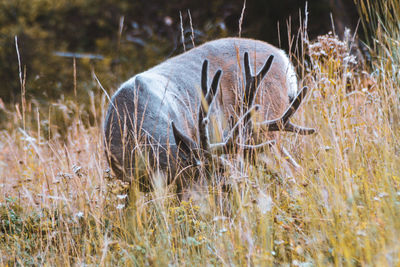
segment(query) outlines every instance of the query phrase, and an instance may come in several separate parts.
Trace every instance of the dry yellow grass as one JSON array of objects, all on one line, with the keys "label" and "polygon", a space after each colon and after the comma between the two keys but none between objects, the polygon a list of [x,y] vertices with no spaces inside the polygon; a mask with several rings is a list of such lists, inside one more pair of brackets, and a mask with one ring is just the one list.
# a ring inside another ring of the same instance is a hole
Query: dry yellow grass
[{"label": "dry yellow grass", "polygon": [[[125,185],[109,176],[104,156],[101,125],[85,126],[79,115],[79,105],[61,101],[53,109],[60,112],[69,125],[60,137],[56,135],[57,122],[49,122],[47,118],[39,118],[41,131],[37,127],[38,115],[33,103],[26,103],[25,108],[9,109],[9,129],[0,133],[0,265],[93,265],[206,265],[269,266],[273,265],[312,266],[398,266],[400,262],[400,183],[399,80],[395,79],[393,72],[372,72],[375,68],[360,67],[349,53],[348,42],[340,42],[334,35],[325,35],[315,42],[305,42],[308,64],[302,63],[304,76],[303,83],[312,89],[309,99],[296,117],[304,125],[317,126],[317,135],[301,137],[285,132],[281,141],[302,167],[296,170],[269,150],[257,156],[257,165],[235,158],[230,159],[231,165],[224,173],[232,187],[231,194],[220,194],[213,186],[192,194],[192,200],[178,203],[172,188],[159,188],[146,196],[132,188],[130,205],[126,207]],[[101,92],[91,97],[99,99],[100,105],[92,105],[91,114],[99,123],[104,116],[107,100]]]}]

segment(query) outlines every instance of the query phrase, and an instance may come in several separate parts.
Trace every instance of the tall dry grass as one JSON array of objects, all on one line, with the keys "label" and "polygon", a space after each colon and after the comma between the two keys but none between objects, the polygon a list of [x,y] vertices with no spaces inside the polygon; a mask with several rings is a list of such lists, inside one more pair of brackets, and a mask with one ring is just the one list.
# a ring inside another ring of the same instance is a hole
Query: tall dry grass
[{"label": "tall dry grass", "polygon": [[[256,155],[256,163],[232,156],[224,175],[231,185],[231,194],[220,194],[213,186],[191,194],[191,200],[178,203],[172,188],[160,187],[145,196],[132,187],[130,203],[126,208],[126,185],[113,178],[107,170],[103,149],[101,120],[106,109],[107,98],[101,90],[85,97],[91,99],[90,114],[83,115],[79,97],[74,101],[61,100],[48,107],[49,115],[39,111],[39,104],[29,101],[18,107],[1,107],[9,118],[8,129],[0,132],[0,265],[196,265],[231,265],[268,266],[273,265],[314,266],[396,266],[400,264],[400,231],[399,82],[396,71],[387,69],[399,64],[396,40],[388,41],[400,33],[400,27],[394,27],[385,34],[376,36],[374,41],[383,44],[372,49],[375,55],[371,66],[359,64],[359,59],[350,54],[351,34],[342,42],[333,34],[324,35],[313,41],[308,40],[306,34],[302,34],[302,52],[292,56],[303,74],[302,84],[310,87],[312,92],[296,118],[299,124],[317,126],[317,135],[303,137],[283,132],[281,142],[302,167],[295,169],[271,150]],[[89,127],[86,117],[95,118]],[[399,11],[398,2],[389,0]],[[58,113],[56,121],[49,114]]]}]

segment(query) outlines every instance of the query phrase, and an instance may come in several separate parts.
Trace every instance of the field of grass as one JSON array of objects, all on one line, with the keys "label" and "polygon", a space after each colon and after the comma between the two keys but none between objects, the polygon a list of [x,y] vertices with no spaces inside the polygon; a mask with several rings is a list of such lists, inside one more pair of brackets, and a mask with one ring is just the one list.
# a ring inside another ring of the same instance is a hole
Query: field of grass
[{"label": "field of grass", "polygon": [[[103,150],[102,123],[108,103],[106,95],[100,90],[83,97],[89,100],[88,114],[83,114],[81,95],[74,100],[61,100],[51,105],[48,113],[57,112],[59,120],[53,121],[37,108],[38,104],[24,99],[15,107],[0,107],[8,115],[7,130],[0,131],[0,265],[103,265],[210,266],[219,265],[248,266],[400,266],[400,99],[399,48],[400,26],[391,28],[377,19],[376,23],[382,27],[371,50],[372,62],[362,64],[362,59],[349,54],[353,36],[347,36],[343,42],[331,33],[309,42],[304,34],[301,43],[304,48],[302,56],[294,51],[293,62],[298,66],[302,77],[301,84],[311,88],[310,96],[294,118],[298,124],[316,127],[319,133],[311,136],[300,136],[283,132],[281,142],[301,167],[296,169],[289,164],[286,159],[267,150],[257,155],[256,164],[234,156],[229,160],[231,167],[223,172],[231,187],[231,192],[226,195],[211,187],[201,192],[192,192],[190,200],[179,203],[172,188],[161,187],[148,194],[140,193],[132,187],[130,203],[126,204],[126,185],[113,177],[108,170]],[[90,127],[83,117],[91,117],[93,122]],[[22,79],[21,87],[24,92],[23,74]]]}]

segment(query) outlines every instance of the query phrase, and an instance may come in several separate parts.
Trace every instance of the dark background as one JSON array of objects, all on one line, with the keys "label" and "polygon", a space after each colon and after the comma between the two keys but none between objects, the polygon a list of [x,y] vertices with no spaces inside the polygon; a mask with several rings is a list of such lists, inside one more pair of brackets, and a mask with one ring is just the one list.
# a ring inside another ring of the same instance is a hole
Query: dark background
[{"label": "dark background", "polygon": [[[20,101],[21,91],[18,69],[18,63],[14,37],[18,35],[18,43],[21,56],[22,72],[26,74],[25,90],[27,98],[44,103],[50,99],[68,98],[75,91],[84,98],[90,90],[101,90],[93,78],[93,73],[97,76],[107,91],[114,91],[122,81],[141,71],[183,51],[181,39],[180,11],[182,15],[186,50],[192,46],[190,21],[187,13],[190,9],[196,44],[220,37],[229,36],[239,36],[239,20],[243,5],[243,0],[192,1],[188,0],[136,0],[117,1],[111,0],[23,0],[0,0],[0,97],[3,102],[12,104]],[[261,39],[288,50],[288,23],[290,23],[290,32],[293,37],[298,32],[300,17],[304,19],[306,0],[247,0],[242,29],[242,37]],[[331,13],[334,20],[335,33],[342,36],[345,25],[354,31],[358,20],[357,9],[353,0],[308,0],[308,32],[311,39],[332,30]],[[73,59],[76,55],[76,88],[74,84],[74,74]]]}]

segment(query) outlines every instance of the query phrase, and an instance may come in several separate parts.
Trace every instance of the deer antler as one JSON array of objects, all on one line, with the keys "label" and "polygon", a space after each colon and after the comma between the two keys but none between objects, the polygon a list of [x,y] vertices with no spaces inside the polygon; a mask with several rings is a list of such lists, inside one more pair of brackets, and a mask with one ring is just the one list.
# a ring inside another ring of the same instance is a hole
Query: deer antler
[{"label": "deer antler", "polygon": [[244,58],[245,80],[246,78],[245,87],[245,96],[246,110],[247,110],[253,105],[255,97],[258,88],[260,83],[265,76],[268,72],[269,71],[273,61],[274,57],[273,54],[269,56],[266,62],[261,70],[258,74],[254,76],[251,74],[251,70],[250,65],[248,52],[244,52]]},{"label": "deer antler", "polygon": [[[244,109],[243,114],[232,127],[227,136],[225,137],[223,142],[211,144],[209,137],[208,128],[210,108],[217,94],[222,71],[218,70],[214,76],[210,88],[208,88],[208,60],[204,60],[202,67],[201,83],[202,97],[199,107],[198,120],[198,132],[199,142],[195,142],[189,137],[177,129],[173,121],[171,123],[176,143],[179,147],[186,155],[192,156],[197,162],[202,155],[210,159],[213,153],[222,154],[226,152],[227,148],[232,147],[239,132],[240,125],[246,126],[247,133],[252,130],[251,119],[252,112],[260,109],[260,105],[255,105],[254,100],[261,82],[270,69],[275,56],[270,55],[261,70],[256,75],[252,75],[250,66],[249,55],[245,51],[244,58],[245,79],[244,104]],[[305,96],[309,87],[303,87],[292,103],[280,118],[273,120],[267,120],[258,124],[270,131],[289,131],[301,134],[311,134],[315,132],[315,129],[298,126],[289,121],[290,117],[296,112]],[[246,151],[253,151],[268,146],[272,145],[276,142],[274,140],[255,145],[243,144],[235,144]]]},{"label": "deer antler", "polygon": [[[244,109],[244,114],[238,119],[237,123],[233,126],[228,135],[224,138],[225,140],[220,143],[210,144],[209,139],[207,126],[208,122],[208,111],[205,117],[205,107],[208,107],[212,102],[215,96],[217,88],[213,88],[218,82],[221,74],[219,71],[215,74],[211,88],[208,92],[207,89],[207,69],[208,63],[206,60],[203,64],[202,75],[202,87],[203,95],[206,95],[205,100],[206,98],[205,105],[200,105],[199,116],[199,126],[200,146],[204,151],[208,151],[220,154],[224,153],[228,147],[232,147],[239,132],[239,125],[246,125],[251,129],[251,125],[249,125],[250,119],[253,111],[259,110],[260,106],[258,105],[254,105],[254,101],[260,81],[263,79],[268,72],[273,62],[274,56],[270,55],[262,69],[254,76],[251,72],[248,53],[246,51],[244,55],[245,67],[245,89],[244,96],[245,102]],[[251,145],[238,145],[247,150],[254,150],[273,143],[269,141],[264,143],[253,146]]]},{"label": "deer antler", "polygon": [[192,154],[192,155],[196,161],[203,155],[211,158],[210,147],[214,144],[210,144],[209,136],[208,131],[209,115],[211,108],[210,108],[216,96],[218,90],[220,78],[222,74],[222,70],[217,70],[213,78],[210,89],[208,86],[208,77],[207,73],[208,69],[208,60],[204,60],[202,67],[201,86],[202,93],[202,97],[201,102],[199,106],[198,121],[198,130],[199,142],[197,143],[189,137],[177,129],[173,121],[171,123],[176,143],[185,154]]},{"label": "deer antler", "polygon": [[[224,146],[232,146],[234,141],[239,133],[239,129],[238,125],[243,119],[243,123],[246,127],[247,132],[252,132],[251,117],[251,111],[255,108],[256,111],[260,108],[254,105],[254,100],[257,93],[258,88],[262,80],[269,71],[271,67],[274,57],[273,55],[270,55],[262,68],[256,75],[252,75],[251,70],[248,52],[245,52],[244,55],[245,83],[244,100],[244,113],[233,128],[231,130],[226,139],[223,143],[227,144]],[[257,149],[260,145],[256,145]],[[252,147],[247,145],[246,147]]]},{"label": "deer antler", "polygon": [[307,128],[299,126],[294,124],[289,121],[290,117],[294,115],[294,114],[298,109],[302,101],[306,95],[309,88],[305,86],[301,90],[296,97],[292,102],[284,113],[280,118],[273,120],[267,120],[258,124],[265,127],[270,131],[288,131],[298,133],[304,135],[313,134],[316,130],[312,128]]},{"label": "deer antler", "polygon": [[212,81],[211,87],[208,90],[208,77],[207,73],[208,69],[208,60],[203,61],[201,81],[202,96],[203,98],[199,106],[198,124],[199,134],[199,148],[205,151],[209,151],[210,141],[209,142],[208,125],[209,121],[208,117],[211,109],[210,107],[214,100],[218,90],[219,81],[222,73],[219,69],[215,74]]}]

